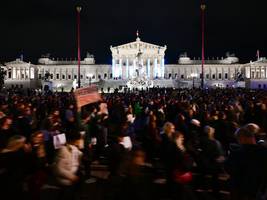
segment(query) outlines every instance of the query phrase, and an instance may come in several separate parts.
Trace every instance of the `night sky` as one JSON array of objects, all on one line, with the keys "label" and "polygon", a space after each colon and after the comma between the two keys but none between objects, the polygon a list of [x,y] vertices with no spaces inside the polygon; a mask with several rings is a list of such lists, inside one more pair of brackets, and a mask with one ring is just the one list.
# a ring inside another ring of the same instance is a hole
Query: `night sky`
[{"label": "night sky", "polygon": [[[86,0],[82,1],[66,0],[10,0],[1,3],[0,10],[0,62],[13,60],[23,54],[25,60],[35,62],[43,54],[50,53],[53,58],[76,58],[76,14],[75,5],[81,4],[83,8],[81,14],[81,44],[82,58],[86,55],[87,51],[95,55],[96,62],[106,64],[111,63],[111,53],[109,49],[110,45],[116,46],[136,40],[136,30],[139,29],[141,40],[161,45],[167,45],[166,57],[166,63],[177,63],[178,55],[186,51],[190,57],[201,57],[201,42],[200,1],[196,0]],[[261,56],[267,56],[267,0],[207,0],[206,27],[206,57],[223,57],[227,51],[235,54],[244,62],[256,59],[256,52],[259,48]]]}]

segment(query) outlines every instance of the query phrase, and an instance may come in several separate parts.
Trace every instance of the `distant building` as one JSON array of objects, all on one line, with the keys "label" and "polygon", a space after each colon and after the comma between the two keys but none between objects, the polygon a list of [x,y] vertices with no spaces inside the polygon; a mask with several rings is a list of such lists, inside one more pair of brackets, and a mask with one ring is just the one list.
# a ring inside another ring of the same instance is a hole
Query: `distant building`
[{"label": "distant building", "polygon": [[[94,56],[89,54],[81,61],[80,74],[81,86],[86,86],[93,83],[105,88],[118,88],[125,87],[128,81],[141,74],[147,79],[153,81],[153,86],[166,87],[199,87],[201,82],[201,59],[192,59],[185,53],[178,58],[177,64],[165,64],[165,53],[167,46],[160,46],[144,42],[138,36],[136,41],[115,47],[110,47],[112,55],[112,63],[106,64],[95,64]],[[34,65],[23,61],[23,59],[17,59],[14,61],[5,63],[4,66],[7,72],[5,83],[5,87],[42,88],[47,80],[52,83],[53,89],[58,90],[63,88],[68,90],[76,86],[78,73],[77,69],[78,61],[69,59],[52,59],[49,55],[40,57],[38,64]],[[247,87],[254,88],[266,88],[267,84],[267,61],[264,57],[257,61],[244,64],[240,64],[237,57],[228,53],[226,57],[206,59],[204,67],[204,77],[206,87],[233,87],[240,86],[240,82],[245,83]]]}]

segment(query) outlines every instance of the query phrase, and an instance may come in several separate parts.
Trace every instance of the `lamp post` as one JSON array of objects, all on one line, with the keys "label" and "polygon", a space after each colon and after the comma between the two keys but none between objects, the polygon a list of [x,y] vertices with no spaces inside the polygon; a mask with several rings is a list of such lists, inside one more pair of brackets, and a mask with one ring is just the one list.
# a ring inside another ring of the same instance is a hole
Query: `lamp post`
[{"label": "lamp post", "polygon": [[80,13],[82,8],[80,7],[82,6],[78,6],[76,7],[77,15],[77,43],[78,51],[77,49],[78,53],[77,51],[78,55],[78,88],[82,87],[81,86],[80,75],[80,63],[81,59],[80,54]]},{"label": "lamp post", "polygon": [[201,75],[201,88],[204,89],[204,61],[205,57],[204,46],[205,48],[204,44],[205,38],[204,32],[205,34],[205,13],[206,5],[205,5],[203,0],[202,0],[201,5],[201,21],[202,37],[202,54]]}]

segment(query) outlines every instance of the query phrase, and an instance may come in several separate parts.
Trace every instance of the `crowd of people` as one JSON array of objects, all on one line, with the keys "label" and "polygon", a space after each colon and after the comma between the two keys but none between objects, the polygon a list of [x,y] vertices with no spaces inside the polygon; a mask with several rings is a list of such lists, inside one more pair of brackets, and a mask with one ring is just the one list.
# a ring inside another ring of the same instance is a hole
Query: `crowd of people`
[{"label": "crowd of people", "polygon": [[108,166],[109,175],[106,199],[159,199],[155,191],[157,180],[165,180],[164,187],[169,199],[197,199],[196,188],[207,190],[207,175],[211,176],[211,183],[212,196],[216,199],[220,199],[221,185],[219,179],[220,174],[228,174],[228,182],[231,199],[239,200],[267,199],[267,146],[266,142],[267,122],[267,91],[261,90],[237,89],[190,89],[150,88],[152,89],[107,93],[102,93],[102,101],[87,105],[78,110],[73,92],[62,92],[58,93],[48,92],[43,93],[29,90],[26,94],[20,91],[8,90],[0,96],[0,177],[1,199],[34,199],[41,199],[44,186],[51,184],[59,189],[58,199],[78,199],[81,184],[90,182],[92,162],[104,160]]}]

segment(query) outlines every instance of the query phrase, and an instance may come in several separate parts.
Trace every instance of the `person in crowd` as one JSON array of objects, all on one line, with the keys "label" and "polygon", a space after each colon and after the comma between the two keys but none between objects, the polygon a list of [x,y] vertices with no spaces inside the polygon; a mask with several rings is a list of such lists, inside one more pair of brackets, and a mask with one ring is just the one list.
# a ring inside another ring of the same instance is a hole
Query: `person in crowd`
[{"label": "person in crowd", "polygon": [[123,192],[124,197],[128,199],[137,200],[149,199],[153,199],[156,197],[153,188],[153,171],[151,167],[146,163],[146,157],[145,152],[140,149],[137,149],[132,151],[131,153],[128,165],[126,168],[126,177],[124,181]]},{"label": "person in crowd", "polygon": [[26,142],[26,137],[19,135],[15,135],[10,137],[5,148],[0,152],[0,169],[1,167],[0,179],[1,197],[8,199],[14,200],[19,198],[22,199],[26,199],[26,192],[24,187],[29,170],[29,162],[30,164],[29,158],[30,146]]},{"label": "person in crowd", "polygon": [[60,199],[74,199],[76,194],[76,186],[80,179],[79,173],[82,154],[82,153],[77,146],[79,146],[79,143],[81,138],[80,134],[74,133],[72,133],[67,135],[67,144],[61,147],[58,152],[56,156],[54,165],[53,169],[55,177],[62,189],[62,191],[60,195]]},{"label": "person in crowd", "polygon": [[181,199],[188,200],[186,199],[190,200],[195,199],[195,197],[191,188],[190,189],[190,184],[192,181],[193,177],[192,173],[193,163],[194,163],[193,159],[187,151],[185,146],[184,143],[184,135],[180,132],[176,131],[173,136],[174,143],[176,144],[176,148],[174,149],[173,150],[172,166],[173,179],[174,185],[174,197]]},{"label": "person in crowd", "polygon": [[239,145],[232,145],[230,154],[225,164],[225,170],[229,173],[230,177],[231,191],[231,196],[233,200],[247,200],[262,199],[266,199],[267,195],[267,170],[266,172],[267,164],[267,149],[261,145],[257,145],[256,142],[255,133],[253,133],[251,124],[247,124],[236,131],[236,135]]},{"label": "person in crowd", "polygon": [[8,116],[6,116],[2,118],[0,122],[0,150],[2,150],[7,144],[9,139],[16,134],[14,129],[13,128],[13,121],[12,117]]},{"label": "person in crowd", "polygon": [[219,175],[222,171],[223,163],[225,159],[224,155],[225,155],[224,151],[221,144],[218,140],[215,139],[215,130],[213,127],[209,126],[205,126],[204,129],[203,134],[200,139],[200,146],[198,157],[198,167],[200,171],[201,175],[201,184],[204,188],[206,184],[206,181],[205,176],[207,175],[211,175],[212,177],[212,187],[213,193],[216,198],[219,198]]}]

